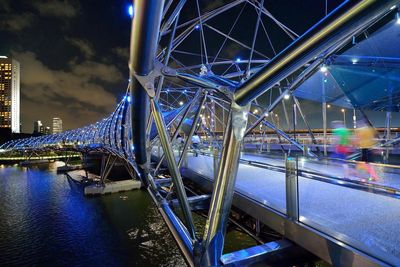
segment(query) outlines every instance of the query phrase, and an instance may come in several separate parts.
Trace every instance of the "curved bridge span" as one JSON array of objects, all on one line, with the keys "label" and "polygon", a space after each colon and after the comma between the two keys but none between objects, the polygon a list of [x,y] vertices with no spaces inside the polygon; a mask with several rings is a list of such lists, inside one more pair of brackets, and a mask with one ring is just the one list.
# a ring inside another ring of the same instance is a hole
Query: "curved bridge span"
[{"label": "curved bridge span", "polygon": [[[345,76],[354,65],[375,69],[364,84],[371,84],[379,79],[379,64],[383,65],[387,79],[391,80],[388,65],[396,67],[400,60],[376,55],[359,57],[356,62],[348,47],[360,43],[357,51],[362,51],[363,42],[372,42],[374,36],[395,30],[392,18],[396,14],[398,1],[347,0],[302,35],[297,34],[271,13],[261,1],[232,0],[217,6],[202,6],[201,1],[135,1],[130,48],[128,91],[111,114],[102,120],[78,129],[69,130],[62,133],[9,141],[0,147],[0,152],[4,154],[19,151],[77,151],[83,153],[94,151],[114,156],[126,162],[135,178],[139,179],[152,197],[187,261],[191,266],[237,266],[269,261],[293,248],[302,247],[335,266],[394,266],[400,264],[400,252],[397,246],[400,226],[396,217],[399,213],[400,176],[396,166],[378,164],[373,165],[385,179],[379,182],[349,175],[341,164],[328,158],[326,111],[331,104],[344,109],[359,107],[361,114],[367,109],[383,109],[388,102],[385,94],[368,106],[358,98],[358,89],[351,89]],[[224,244],[232,206],[255,219],[256,231],[265,226],[277,232],[283,239],[265,243],[260,240],[260,245],[224,255]],[[308,100],[323,104],[323,142],[319,142],[302,107]],[[279,142],[276,146],[285,156],[278,157],[263,153],[265,131]],[[192,213],[201,209],[207,216],[204,232],[199,232],[194,225]],[[390,139],[390,118],[389,126],[380,148],[392,147],[399,139]],[[288,41],[285,49],[276,49],[273,38],[276,34]],[[193,135],[201,135],[204,149],[191,148]],[[249,24],[253,25],[244,35],[236,32],[237,27]],[[197,195],[187,187],[193,184],[204,195]],[[299,138],[298,121],[302,121],[304,136]],[[345,165],[355,169],[359,162],[351,161]],[[195,15],[190,18],[185,15],[189,8]],[[167,169],[161,176],[161,165]],[[248,147],[257,147],[257,154]],[[362,224],[367,219],[371,224]]]}]

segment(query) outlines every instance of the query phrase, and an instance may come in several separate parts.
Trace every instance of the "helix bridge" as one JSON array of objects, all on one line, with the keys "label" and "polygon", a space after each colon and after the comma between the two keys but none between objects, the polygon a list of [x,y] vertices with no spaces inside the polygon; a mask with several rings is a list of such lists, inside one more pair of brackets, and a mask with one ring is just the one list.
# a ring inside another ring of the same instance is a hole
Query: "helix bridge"
[{"label": "helix bridge", "polygon": [[[113,112],[102,120],[83,127],[59,133],[9,141],[0,147],[1,154],[34,153],[49,151],[71,151],[87,154],[94,152],[111,156],[126,163],[132,177],[139,180],[153,199],[189,265],[194,266],[229,266],[248,265],[267,260],[292,247],[302,247],[334,266],[395,266],[400,264],[400,252],[397,246],[398,222],[398,184],[392,176],[379,183],[343,177],[343,168],[329,157],[327,109],[331,106],[353,110],[368,121],[368,111],[398,112],[400,51],[396,46],[400,32],[398,24],[398,1],[348,0],[328,14],[303,34],[296,33],[265,7],[264,0],[243,0],[221,1],[205,6],[200,1],[166,0],[135,1],[132,25],[129,66],[129,81],[126,93]],[[257,228],[270,227],[282,237],[272,242],[261,242],[258,246],[224,254],[224,244],[232,207],[253,217]],[[245,153],[255,147],[262,152],[264,141],[259,138],[268,134],[276,143],[267,146],[280,152],[284,157],[267,159]],[[390,113],[386,119],[385,137],[379,147],[393,147],[398,141],[397,136],[390,138]],[[203,232],[195,228],[192,214],[199,209],[208,214]],[[191,142],[193,134],[201,134],[205,147],[197,157],[192,153]],[[316,113],[323,117],[321,133],[318,137],[310,119]],[[175,145],[180,133],[186,140],[178,150]],[[188,187],[188,181],[195,184],[201,194],[195,194]],[[379,165],[383,174],[397,168]],[[340,197],[350,202],[340,204]],[[372,224],[359,223],[368,219]],[[303,136],[299,137],[300,124]]]}]

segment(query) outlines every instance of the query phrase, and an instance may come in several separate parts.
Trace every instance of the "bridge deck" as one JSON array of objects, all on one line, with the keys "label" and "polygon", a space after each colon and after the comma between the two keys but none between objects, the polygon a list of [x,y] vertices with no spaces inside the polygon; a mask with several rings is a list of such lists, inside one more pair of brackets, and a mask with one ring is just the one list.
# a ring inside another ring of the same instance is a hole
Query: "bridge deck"
[{"label": "bridge deck", "polygon": [[[367,255],[393,265],[400,265],[400,220],[400,200],[397,198],[347,187],[341,185],[299,176],[299,206],[300,222],[328,236],[358,250]],[[253,165],[241,163],[239,167],[236,184],[236,192],[252,200],[257,205],[270,208],[282,214],[286,214],[286,200],[285,173],[281,171],[276,171]],[[205,155],[194,156],[189,154],[187,167],[190,172],[197,174],[205,179],[213,180],[213,158]],[[342,174],[343,170],[341,166],[305,162],[299,169],[309,169],[334,176]],[[382,168],[379,174],[385,184],[397,187],[399,186],[400,175],[389,168]],[[256,161],[278,166],[283,166],[285,161],[253,155],[244,155],[241,159]]]}]

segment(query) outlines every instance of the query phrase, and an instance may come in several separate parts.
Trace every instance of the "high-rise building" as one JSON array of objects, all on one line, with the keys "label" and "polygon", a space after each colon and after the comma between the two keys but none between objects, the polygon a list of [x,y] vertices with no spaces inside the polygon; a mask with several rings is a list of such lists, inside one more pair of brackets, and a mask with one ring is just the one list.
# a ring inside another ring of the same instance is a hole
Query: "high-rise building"
[{"label": "high-rise building", "polygon": [[49,134],[51,133],[51,130],[49,126],[45,126],[47,127],[44,127],[44,134],[48,135]]},{"label": "high-rise building", "polygon": [[61,133],[63,131],[62,124],[62,120],[59,118],[53,118],[53,134]]},{"label": "high-rise building", "polygon": [[39,120],[37,121],[35,121],[34,124],[34,129],[33,133],[36,134],[41,133],[41,128],[43,127],[41,121]]},{"label": "high-rise building", "polygon": [[20,133],[20,66],[19,62],[14,59],[5,57],[6,56],[0,56],[0,128],[9,128],[12,132],[16,133]]}]

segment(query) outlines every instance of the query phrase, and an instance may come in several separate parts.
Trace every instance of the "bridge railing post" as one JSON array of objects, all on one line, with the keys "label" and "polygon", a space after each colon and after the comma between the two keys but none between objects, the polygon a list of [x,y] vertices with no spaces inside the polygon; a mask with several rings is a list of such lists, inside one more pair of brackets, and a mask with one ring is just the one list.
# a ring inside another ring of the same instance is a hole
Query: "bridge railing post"
[{"label": "bridge railing post", "polygon": [[295,221],[299,220],[299,210],[298,191],[298,187],[297,164],[297,158],[291,157],[285,157],[286,180],[286,213],[289,218]]}]

